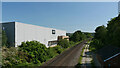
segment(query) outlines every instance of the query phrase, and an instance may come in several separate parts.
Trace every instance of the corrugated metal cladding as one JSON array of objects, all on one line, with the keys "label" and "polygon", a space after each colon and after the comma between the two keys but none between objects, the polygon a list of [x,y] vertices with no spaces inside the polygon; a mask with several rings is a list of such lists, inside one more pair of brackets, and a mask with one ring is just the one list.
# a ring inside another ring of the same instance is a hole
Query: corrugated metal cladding
[{"label": "corrugated metal cladding", "polygon": [[41,43],[46,45],[46,47],[47,47],[51,46],[47,44],[49,43],[47,42],[52,41],[56,41],[59,35],[60,36],[66,36],[66,31],[56,29],[52,28],[47,28],[39,26],[27,24],[16,22],[10,22],[12,23],[8,22],[9,23],[3,23],[3,27],[5,28],[6,33],[8,37],[8,40],[11,44],[12,46],[14,42],[14,46],[16,47],[20,45],[22,43],[20,42],[31,41],[35,40],[40,42]]}]

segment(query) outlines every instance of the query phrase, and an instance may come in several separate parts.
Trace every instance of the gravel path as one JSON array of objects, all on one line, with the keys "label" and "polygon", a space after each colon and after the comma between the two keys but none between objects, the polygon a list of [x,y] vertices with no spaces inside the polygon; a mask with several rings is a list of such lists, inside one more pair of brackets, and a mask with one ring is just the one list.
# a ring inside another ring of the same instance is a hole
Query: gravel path
[{"label": "gravel path", "polygon": [[86,45],[84,50],[81,63],[82,63],[81,67],[84,68],[91,68],[91,62],[92,58],[90,53],[89,50],[89,45]]}]

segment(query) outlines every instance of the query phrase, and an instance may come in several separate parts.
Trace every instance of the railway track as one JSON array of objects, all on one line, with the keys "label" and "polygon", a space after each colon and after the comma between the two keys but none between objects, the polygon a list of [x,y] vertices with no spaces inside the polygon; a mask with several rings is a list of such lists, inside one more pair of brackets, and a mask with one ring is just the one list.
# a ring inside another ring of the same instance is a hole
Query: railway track
[{"label": "railway track", "polygon": [[83,41],[82,43],[76,45],[65,51],[59,55],[45,63],[40,67],[43,68],[48,68],[52,67],[59,68],[66,67],[64,68],[70,67],[74,67],[78,62],[82,49],[85,45],[84,43],[87,41]]}]

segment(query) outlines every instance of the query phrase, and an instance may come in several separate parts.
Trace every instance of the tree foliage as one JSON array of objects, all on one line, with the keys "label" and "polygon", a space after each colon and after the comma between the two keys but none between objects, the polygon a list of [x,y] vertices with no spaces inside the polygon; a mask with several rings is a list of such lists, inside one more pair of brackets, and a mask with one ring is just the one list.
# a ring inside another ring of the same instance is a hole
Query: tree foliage
[{"label": "tree foliage", "polygon": [[88,38],[93,38],[93,33],[84,33],[87,39]]},{"label": "tree foliage", "polygon": [[72,36],[70,37],[70,41],[78,42],[85,39],[86,38],[85,34],[84,34],[79,30],[75,32],[74,32]]},{"label": "tree foliage", "polygon": [[120,42],[119,44],[120,38],[119,39],[120,35],[120,14],[119,16],[112,19],[110,20],[112,21],[108,21],[107,28],[108,32],[107,33],[107,41],[108,39],[107,43],[109,43],[111,45],[115,45],[120,47]]},{"label": "tree foliage", "polygon": [[[68,45],[67,45],[69,42],[65,40],[66,41],[63,41],[65,44],[56,46],[57,47],[52,47],[46,48],[46,47],[45,45],[40,43],[41,42],[36,41],[32,41],[22,42],[22,43],[18,48],[14,47],[8,47],[10,48],[5,47],[4,46],[2,50],[3,54],[2,52],[3,60],[3,66],[8,66],[6,67],[11,66],[25,66],[36,65],[34,64],[40,65],[44,62],[45,62],[50,59],[63,52],[66,47],[68,47]],[[63,47],[61,47],[62,45]],[[64,46],[63,45],[64,45],[66,45]]]},{"label": "tree foliage", "polygon": [[117,46],[120,47],[120,14],[119,16],[114,18],[109,21],[108,22],[107,27],[103,26],[100,26],[96,28],[95,33],[94,39],[92,43],[91,42],[91,47],[95,48],[97,50],[107,45]]},{"label": "tree foliage", "polygon": [[62,39],[58,41],[58,45],[62,46],[64,48],[68,48],[70,46],[69,41],[65,39]]},{"label": "tree foliage", "polygon": [[107,30],[105,26],[100,26],[96,28],[95,33],[95,37],[94,38],[99,40],[103,42],[101,43],[106,43],[103,41],[107,40],[105,39],[107,32]]},{"label": "tree foliage", "polygon": [[[45,46],[45,45],[42,44],[36,41],[32,41],[28,42],[30,41],[25,42],[27,43],[23,42],[20,47],[20,51],[22,51],[26,53],[30,56],[29,58],[29,62],[30,60],[33,61],[34,65],[35,64],[39,63],[44,62],[49,59],[49,55],[48,57],[49,53],[49,52]],[[28,61],[27,60],[27,62],[28,62]]]}]

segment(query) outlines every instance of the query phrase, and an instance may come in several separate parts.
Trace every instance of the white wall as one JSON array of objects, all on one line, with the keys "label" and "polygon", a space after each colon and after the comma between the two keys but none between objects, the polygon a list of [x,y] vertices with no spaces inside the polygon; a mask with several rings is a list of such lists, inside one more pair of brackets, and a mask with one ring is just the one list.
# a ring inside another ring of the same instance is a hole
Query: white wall
[{"label": "white wall", "polygon": [[[27,24],[16,22],[15,23],[15,45],[16,43],[15,47],[18,47],[16,46],[22,44],[20,43],[26,41],[30,41],[35,40],[40,42],[41,43],[46,45],[47,48],[48,46],[48,41],[49,41],[57,40],[57,37],[62,35],[66,36],[66,31],[59,30],[51,28],[47,28],[33,25]],[[56,32],[56,34],[52,34],[52,30],[55,30]]]}]

